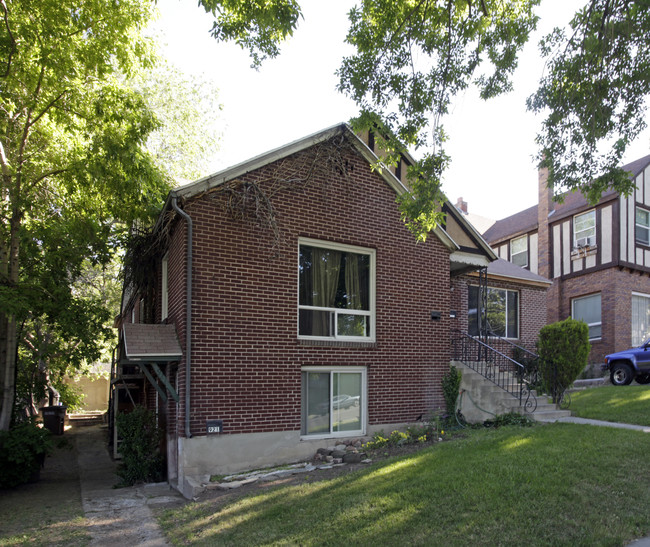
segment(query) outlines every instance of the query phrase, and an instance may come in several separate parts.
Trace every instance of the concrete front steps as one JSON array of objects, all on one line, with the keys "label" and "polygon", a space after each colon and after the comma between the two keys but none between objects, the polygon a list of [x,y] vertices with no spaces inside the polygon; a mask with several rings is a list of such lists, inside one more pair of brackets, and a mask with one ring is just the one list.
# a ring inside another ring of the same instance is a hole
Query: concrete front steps
[{"label": "concrete front steps", "polygon": [[532,396],[536,397],[537,407],[533,413],[526,412],[524,408],[519,404],[519,399],[515,397],[494,383],[460,361],[452,361],[452,365],[459,369],[462,373],[460,410],[465,418],[469,423],[480,423],[492,419],[497,415],[506,414],[510,412],[516,412],[527,415],[539,422],[551,422],[571,415],[570,411],[558,409],[556,405],[549,403],[546,395],[539,396],[533,391]]},{"label": "concrete front steps", "polygon": [[66,416],[67,421],[69,425],[80,427],[91,426],[106,423],[107,412],[92,412],[82,412],[70,414]]}]

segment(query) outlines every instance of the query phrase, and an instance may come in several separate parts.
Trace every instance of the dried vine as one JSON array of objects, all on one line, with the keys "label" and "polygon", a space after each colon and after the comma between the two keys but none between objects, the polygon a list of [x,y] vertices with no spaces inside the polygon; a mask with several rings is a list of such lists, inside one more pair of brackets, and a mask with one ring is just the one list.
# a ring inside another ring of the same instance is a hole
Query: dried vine
[{"label": "dried vine", "polygon": [[[314,146],[304,151],[278,161],[261,171],[264,175],[246,180],[236,179],[224,183],[192,197],[192,201],[201,199],[207,195],[221,205],[228,216],[235,221],[249,222],[270,234],[272,241],[272,254],[279,257],[286,243],[275,204],[284,192],[304,193],[317,181],[322,181],[323,191],[334,180],[342,178],[349,183],[351,167],[345,156],[354,151],[346,136],[340,136]],[[157,278],[151,273],[157,271],[159,261],[168,248],[177,215],[172,211],[165,211],[165,217],[160,220],[156,227],[134,227],[127,241],[124,262],[124,284],[131,289],[133,295],[138,294],[145,300],[145,321],[152,323],[155,319],[154,297]]]},{"label": "dried vine", "polygon": [[276,162],[268,175],[255,180],[231,180],[208,191],[212,199],[219,201],[227,213],[233,220],[250,222],[261,229],[269,232],[272,238],[272,250],[275,256],[279,256],[286,243],[280,224],[280,220],[274,204],[284,192],[304,193],[318,180],[323,181],[323,191],[333,178],[343,177],[349,183],[351,167],[345,156],[354,150],[345,136],[340,136],[317,145],[308,150]]},{"label": "dried vine", "polygon": [[124,259],[124,287],[132,291],[131,296],[138,294],[145,302],[143,322],[155,323],[155,291],[157,278],[153,273],[157,271],[159,261],[169,247],[170,235],[175,214],[166,210],[165,217],[157,230],[153,227],[133,226],[126,243],[126,251]]}]

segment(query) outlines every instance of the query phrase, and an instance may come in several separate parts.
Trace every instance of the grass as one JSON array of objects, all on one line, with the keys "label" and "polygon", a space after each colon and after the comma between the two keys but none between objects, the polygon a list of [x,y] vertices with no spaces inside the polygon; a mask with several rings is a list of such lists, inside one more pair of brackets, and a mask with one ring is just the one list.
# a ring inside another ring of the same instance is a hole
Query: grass
[{"label": "grass", "polygon": [[224,503],[224,497],[195,503],[162,513],[159,520],[168,537],[174,544],[211,545],[511,545],[621,545],[650,533],[650,514],[645,510],[650,504],[650,474],[638,472],[640,462],[646,462],[649,436],[641,432],[570,424],[557,424],[527,428],[508,427],[469,431],[464,439],[440,443],[411,455],[382,462],[363,471],[343,475],[337,479],[276,488]]},{"label": "grass", "polygon": [[85,546],[91,542],[86,528],[87,524],[82,505],[79,478],[77,468],[68,464],[71,458],[75,458],[72,445],[59,442],[52,456],[47,458],[39,482],[21,485],[13,489],[0,490],[0,546],[17,546],[21,545],[40,546]]},{"label": "grass", "polygon": [[650,426],[650,385],[639,385],[619,386],[605,385],[571,393],[571,404],[570,409],[573,415],[580,417],[607,421]]}]

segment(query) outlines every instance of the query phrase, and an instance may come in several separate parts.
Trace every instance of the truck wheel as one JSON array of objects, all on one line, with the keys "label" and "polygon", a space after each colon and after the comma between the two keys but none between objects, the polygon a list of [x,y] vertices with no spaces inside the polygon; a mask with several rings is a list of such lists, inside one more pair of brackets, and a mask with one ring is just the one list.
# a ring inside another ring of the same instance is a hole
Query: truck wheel
[{"label": "truck wheel", "polygon": [[624,363],[616,363],[612,365],[610,377],[612,384],[617,386],[628,385],[630,384],[633,378],[632,369],[628,364]]},{"label": "truck wheel", "polygon": [[648,384],[650,383],[650,373],[646,373],[648,374],[637,375],[635,379],[636,382],[643,385]]}]

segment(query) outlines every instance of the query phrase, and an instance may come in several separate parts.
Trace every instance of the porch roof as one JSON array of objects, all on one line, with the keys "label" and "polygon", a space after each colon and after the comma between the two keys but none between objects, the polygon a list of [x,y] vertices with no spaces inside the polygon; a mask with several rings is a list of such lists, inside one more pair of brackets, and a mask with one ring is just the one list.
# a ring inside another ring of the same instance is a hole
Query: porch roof
[{"label": "porch roof", "polygon": [[164,362],[178,361],[183,356],[174,325],[162,324],[148,324],[126,323],[122,326],[125,357],[129,361]]}]

